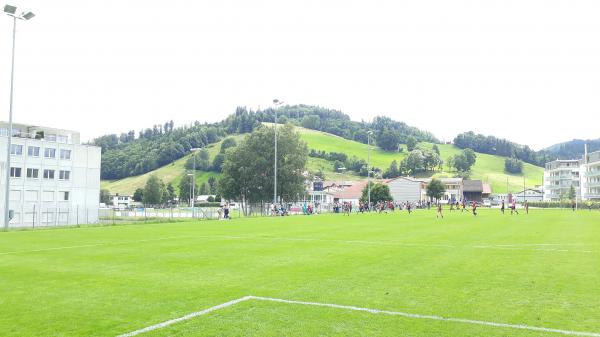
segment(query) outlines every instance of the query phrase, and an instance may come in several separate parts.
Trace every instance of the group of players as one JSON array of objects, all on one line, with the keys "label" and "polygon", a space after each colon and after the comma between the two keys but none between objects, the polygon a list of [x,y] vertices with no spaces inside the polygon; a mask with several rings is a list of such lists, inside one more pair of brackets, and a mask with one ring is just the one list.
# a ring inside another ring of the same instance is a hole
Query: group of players
[{"label": "group of players", "polygon": [[[459,202],[454,203],[450,203],[450,211],[454,211],[454,206],[458,210],[460,209],[464,213],[466,206],[464,200],[461,205]],[[509,210],[510,208],[511,215],[516,214],[518,215],[519,213],[516,206],[516,201],[514,200],[508,206]],[[436,218],[443,218],[443,208],[441,203],[437,203],[437,209]],[[478,204],[474,201],[471,204],[472,214],[477,217],[477,210]],[[505,215],[506,207],[505,201],[502,201],[500,211]],[[527,215],[529,212],[529,205],[526,200],[523,206]]]}]

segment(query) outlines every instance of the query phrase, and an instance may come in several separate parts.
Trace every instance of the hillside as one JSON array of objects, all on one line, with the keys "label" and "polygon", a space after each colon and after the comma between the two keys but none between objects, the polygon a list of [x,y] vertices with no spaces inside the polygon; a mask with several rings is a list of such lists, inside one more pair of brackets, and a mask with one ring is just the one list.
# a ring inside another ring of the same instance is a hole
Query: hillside
[{"label": "hillside", "polygon": [[[504,157],[485,154],[477,153],[477,160],[472,169],[471,179],[480,179],[491,184],[494,193],[505,193],[507,189],[507,179],[508,181],[509,190],[515,192],[522,189],[523,183],[523,175],[515,175],[504,172]],[[354,155],[360,158],[367,159],[367,145],[325,133],[317,131],[299,128],[302,139],[306,141],[311,149],[322,150],[329,152],[343,152],[350,156]],[[377,148],[371,151],[371,162],[373,166],[386,169],[395,158],[399,162],[406,154],[406,148],[404,153],[396,153],[386,152]],[[525,163],[523,167],[526,187],[531,187],[542,184],[543,168]],[[443,160],[452,155],[457,154],[462,150],[453,145],[442,144],[438,146],[440,150],[440,155]],[[434,177],[449,177],[453,176],[454,172],[435,172]],[[421,143],[423,146],[432,147],[432,143]],[[353,176],[357,179],[364,179],[363,177]]]},{"label": "hillside", "polygon": [[[491,184],[495,193],[505,193],[507,189],[507,181],[511,192],[519,191],[523,185],[523,175],[516,175],[504,173],[504,157],[478,153],[476,163],[473,168],[471,178],[485,181]],[[188,155],[170,164],[142,175],[116,180],[102,181],[102,188],[107,189],[112,193],[131,194],[138,188],[143,186],[150,175],[154,174],[161,178],[166,183],[170,182],[177,188],[180,179],[185,172],[185,163],[189,155]],[[328,152],[339,152],[367,160],[368,145],[323,132],[298,127],[302,139],[307,142],[309,149],[321,150]],[[361,180],[366,178],[352,173],[337,173],[333,171],[332,163],[323,159],[308,157],[307,168],[311,171],[323,170],[327,180]],[[393,160],[401,161],[407,153],[404,145],[405,150],[401,153],[387,152],[375,147],[371,150],[371,164],[383,170],[387,168]],[[524,164],[525,185],[529,187],[542,184],[543,168],[528,164]],[[453,145],[438,145],[441,158],[444,160],[452,155],[457,154],[462,150]],[[219,176],[213,172],[197,172],[196,177],[198,184],[204,183],[212,176]],[[207,146],[211,159],[219,152],[220,142]],[[432,176],[439,177],[453,177],[454,172],[438,172]],[[433,143],[420,143],[426,147],[432,147]],[[236,140],[240,141],[243,135],[236,135]],[[421,175],[427,177],[432,175]]]},{"label": "hillside", "polygon": [[[151,175],[155,175],[164,181],[165,184],[172,183],[176,190],[178,190],[178,185],[182,177],[186,173],[185,164],[191,154],[189,154],[169,164],[141,175],[134,176],[115,180],[101,180],[101,188],[109,190],[111,194],[117,193],[125,195],[132,195],[137,188],[141,188],[145,186],[146,182]],[[220,174],[213,172],[208,172],[196,171],[196,180],[199,185],[205,183],[212,176],[217,176]],[[216,143],[205,146],[211,158],[218,154],[222,141]],[[238,141],[245,137],[242,135],[230,136]]]},{"label": "hillside", "polygon": [[588,152],[600,151],[600,139],[587,140],[575,139],[573,140],[553,145],[543,150],[554,158],[563,159],[580,159],[583,157],[585,144],[589,145],[588,146]]}]

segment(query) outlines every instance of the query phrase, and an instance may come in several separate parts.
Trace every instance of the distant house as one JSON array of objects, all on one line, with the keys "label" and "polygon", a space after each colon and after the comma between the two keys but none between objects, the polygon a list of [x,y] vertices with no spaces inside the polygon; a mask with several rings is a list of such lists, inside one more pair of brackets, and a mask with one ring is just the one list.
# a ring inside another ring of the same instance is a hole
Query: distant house
[{"label": "distant house", "polygon": [[130,207],[133,202],[133,200],[132,196],[116,194],[113,198],[112,203],[114,208],[122,209],[126,209]]},{"label": "distant house", "polygon": [[334,184],[333,182],[317,181],[308,181],[306,187],[306,197],[305,201],[312,203],[325,204],[329,204],[333,203],[333,194],[325,188]]},{"label": "distant house", "polygon": [[365,180],[360,182],[354,182],[352,185],[333,193],[333,201],[342,203],[345,202],[349,202],[357,206],[362,195],[362,190],[366,187],[367,183]]},{"label": "distant house", "polygon": [[492,194],[492,189],[491,184],[487,183],[483,183],[483,187],[482,198],[485,199],[490,199]]},{"label": "distant house", "polygon": [[[441,181],[445,188],[445,192],[440,201],[442,203],[456,202],[461,200],[463,196],[462,178],[435,178]],[[423,181],[427,184],[424,187],[423,196],[423,200],[429,199],[426,195],[426,186],[430,183],[431,179],[426,179]]]},{"label": "distant house", "polygon": [[465,201],[472,201],[481,202],[483,198],[483,191],[484,193],[483,182],[480,180],[463,180],[463,197]]},{"label": "distant house", "polygon": [[199,202],[203,203],[208,202],[208,200],[211,196],[213,199],[217,196],[215,195],[199,195],[197,196],[196,197],[196,201]]},{"label": "distant house", "polygon": [[517,202],[522,203],[526,200],[529,202],[539,202],[543,201],[543,198],[544,194],[542,190],[538,189],[526,189],[523,191],[521,191],[513,195],[513,197],[516,201]]},{"label": "distant house", "polygon": [[424,181],[409,177],[400,177],[388,180],[386,182],[390,190],[390,193],[395,202],[418,202],[422,200],[423,196],[423,192],[425,189],[425,183]]}]

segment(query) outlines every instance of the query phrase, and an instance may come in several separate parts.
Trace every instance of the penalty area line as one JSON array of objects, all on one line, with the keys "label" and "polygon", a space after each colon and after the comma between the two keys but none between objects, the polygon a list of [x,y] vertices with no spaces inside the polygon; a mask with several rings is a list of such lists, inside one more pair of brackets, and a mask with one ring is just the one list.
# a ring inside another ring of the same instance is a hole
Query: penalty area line
[{"label": "penalty area line", "polygon": [[458,318],[446,317],[434,315],[426,315],[394,311],[376,309],[344,305],[329,303],[290,300],[250,295],[214,306],[200,311],[194,312],[178,318],[173,319],[131,332],[115,336],[118,337],[132,337],[147,332],[159,329],[179,322],[191,319],[195,317],[207,314],[216,310],[232,306],[238,303],[250,300],[264,301],[290,304],[331,308],[385,315],[400,316],[408,318],[432,320],[476,325],[489,326],[499,328],[505,328],[543,332],[574,336],[593,337],[600,337],[600,333],[568,330],[525,325],[526,324],[513,324]]}]

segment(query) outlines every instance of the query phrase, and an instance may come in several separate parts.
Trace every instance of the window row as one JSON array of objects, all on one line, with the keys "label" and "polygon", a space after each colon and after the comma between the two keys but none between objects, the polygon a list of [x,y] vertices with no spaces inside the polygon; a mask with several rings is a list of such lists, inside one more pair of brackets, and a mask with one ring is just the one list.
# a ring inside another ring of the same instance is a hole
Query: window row
[{"label": "window row", "polygon": [[[36,146],[27,146],[27,155],[30,157],[40,157],[40,147]],[[11,155],[18,156],[23,155],[23,150],[24,146],[17,144],[11,144]],[[52,159],[56,158],[56,148],[52,148],[46,147],[44,150],[44,158],[48,158]],[[60,159],[65,160],[71,160],[71,150],[65,149],[60,149],[59,154]]]},{"label": "window row", "polygon": [[[47,134],[43,131],[39,131],[35,133],[29,133],[23,132],[17,128],[13,128],[12,133],[12,137],[24,137],[29,138],[28,136],[34,136],[30,138],[38,139],[44,139],[42,140],[67,144],[69,141],[69,136],[65,135]],[[0,128],[0,136],[8,136],[8,128]]]},{"label": "window row", "polygon": [[[26,168],[26,177],[30,179],[38,179],[40,174],[40,169],[36,168]],[[15,178],[22,178],[22,168],[18,167],[11,167],[10,172],[10,177]],[[56,170],[52,169],[44,169],[42,173],[43,173],[43,178],[50,180],[55,179],[55,174]],[[58,180],[70,180],[70,172],[72,171],[66,170],[58,170]]]},{"label": "window row", "polygon": [[[35,190],[26,190],[24,194],[24,201],[32,201],[30,202],[40,201],[40,195],[39,191]],[[55,191],[42,191],[41,195],[42,197],[42,201],[48,202],[55,201]],[[11,190],[10,195],[10,201],[22,201],[23,197],[21,190]],[[70,201],[70,191],[58,191],[58,197],[57,201]]]}]

